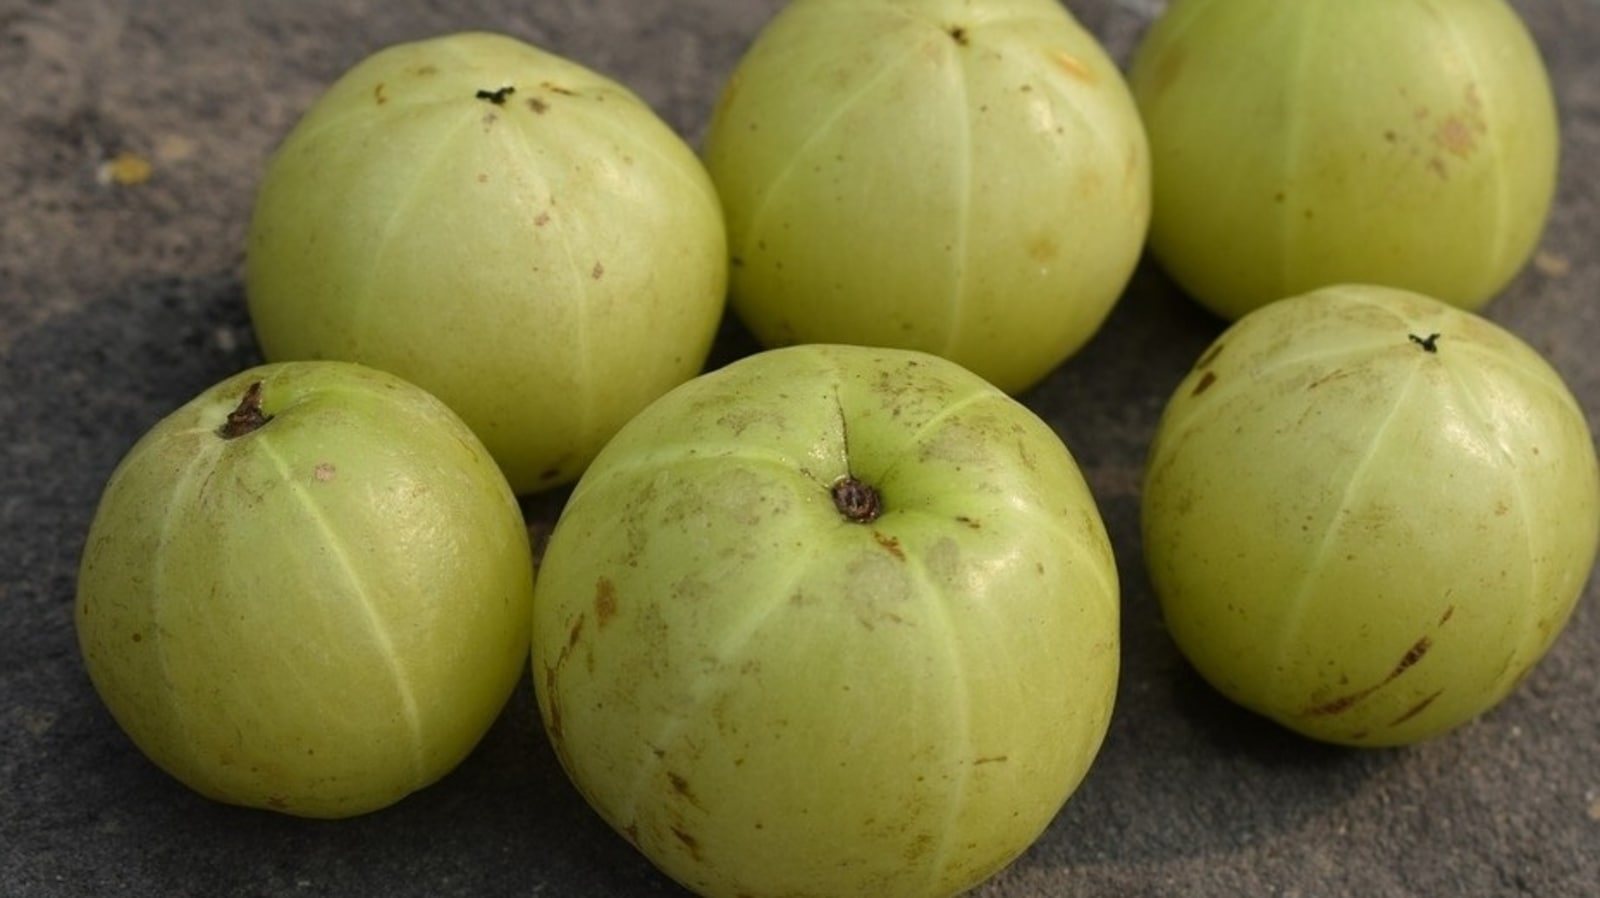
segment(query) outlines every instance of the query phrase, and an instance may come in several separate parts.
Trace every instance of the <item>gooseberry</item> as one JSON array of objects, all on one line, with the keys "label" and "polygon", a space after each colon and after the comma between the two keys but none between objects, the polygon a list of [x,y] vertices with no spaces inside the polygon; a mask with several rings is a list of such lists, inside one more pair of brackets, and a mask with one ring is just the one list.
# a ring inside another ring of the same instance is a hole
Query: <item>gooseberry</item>
[{"label": "gooseberry", "polygon": [[759,34],[724,87],[706,137],[705,160],[724,204],[732,256],[730,305],[764,346],[835,341],[906,348],[942,355],[1014,394],[1036,383],[1085,344],[1103,323],[1139,261],[1149,217],[1149,169],[1144,133],[1126,83],[1099,43],[1055,0],[800,0],[790,4]]},{"label": "gooseberry", "polygon": [[599,814],[668,875],[709,898],[815,895],[953,896],[1010,863],[1037,838],[1085,776],[1106,732],[1119,668],[1117,571],[1098,510],[1070,453],[1049,426],[1000,390],[950,361],[918,351],[809,344],[760,352],[669,391],[624,427],[583,475],[553,530],[537,582],[532,650],[535,691],[550,740],[572,780]]},{"label": "gooseberry", "polygon": [[1150,141],[1154,186],[1150,249],[1169,275],[1196,300],[1229,320],[1276,299],[1334,284],[1369,283],[1405,288],[1476,311],[1500,291],[1531,256],[1552,206],[1558,160],[1558,126],[1551,85],[1537,47],[1514,9],[1499,0],[1175,0],[1153,24],[1134,54],[1129,77]]},{"label": "gooseberry", "polygon": [[468,31],[385,48],[348,70],[311,106],[274,154],[259,188],[245,256],[249,313],[262,351],[269,360],[330,358],[356,361],[396,373],[446,401],[488,447],[518,494],[570,482],[628,416],[702,368],[722,314],[727,278],[726,239],[715,191],[695,153],[646,104],[618,83],[570,61],[504,35]]},{"label": "gooseberry", "polygon": [[1600,478],[1586,416],[1556,371],[1516,335],[1486,319],[1419,293],[1368,285],[1342,285],[1281,300],[1247,314],[1217,338],[1175,390],[1162,415],[1148,462],[1142,499],[1145,555],[1171,637],[1200,674],[1231,699],[1312,738],[1351,745],[1404,745],[1444,734],[1490,710],[1512,691],[1557,638],[1584,589],[1600,537]]},{"label": "gooseberry", "polygon": [[392,375],[347,362],[292,362],[255,367],[216,384],[163,419],[132,447],[110,477],[88,533],[77,584],[75,628],[92,684],[119,725],[150,760],[191,788],[219,801],[310,817],[345,817],[382,808],[439,779],[466,756],[494,721],[525,669],[533,578],[531,552],[519,507],[501,472],[468,427],[434,396]]}]

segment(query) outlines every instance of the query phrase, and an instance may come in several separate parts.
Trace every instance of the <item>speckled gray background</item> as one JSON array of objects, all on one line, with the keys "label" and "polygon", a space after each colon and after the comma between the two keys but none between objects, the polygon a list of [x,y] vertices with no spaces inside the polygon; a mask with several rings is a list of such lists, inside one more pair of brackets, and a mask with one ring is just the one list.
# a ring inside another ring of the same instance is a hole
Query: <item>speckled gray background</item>
[{"label": "speckled gray background", "polygon": [[[698,142],[720,81],[780,0],[440,0],[133,3],[129,0],[0,0],[0,614],[0,893],[9,896],[684,896],[590,813],[563,778],[540,734],[530,692],[524,687],[476,753],[446,780],[390,809],[354,821],[312,822],[221,806],[192,795],[140,757],[97,702],[77,657],[70,616],[76,560],[100,489],[119,456],[156,419],[212,382],[258,360],[245,317],[239,278],[243,230],[265,157],[322,87],[362,57],[386,44],[474,26],[508,32],[589,65],[632,86],[689,140]],[[1600,590],[1596,580],[1554,651],[1505,705],[1450,737],[1401,751],[1349,751],[1309,744],[1228,706],[1186,669],[1162,631],[1142,568],[1136,516],[1138,469],[1164,397],[1219,327],[1145,265],[1102,334],[1025,399],[1060,431],[1087,471],[1117,546],[1125,587],[1125,669],[1111,733],[1085,784],[1031,852],[976,894],[984,896],[1591,896],[1600,889]],[[1556,80],[1565,132],[1559,201],[1538,258],[1488,311],[1551,358],[1596,426],[1600,412],[1600,1],[1521,0]],[[1068,5],[1122,59],[1161,3],[1157,0],[1072,0]],[[121,187],[100,177],[104,162],[126,150],[153,162],[148,182]],[[746,336],[730,325],[719,352],[724,358],[749,348]],[[553,516],[559,496],[529,504],[536,521]]]}]

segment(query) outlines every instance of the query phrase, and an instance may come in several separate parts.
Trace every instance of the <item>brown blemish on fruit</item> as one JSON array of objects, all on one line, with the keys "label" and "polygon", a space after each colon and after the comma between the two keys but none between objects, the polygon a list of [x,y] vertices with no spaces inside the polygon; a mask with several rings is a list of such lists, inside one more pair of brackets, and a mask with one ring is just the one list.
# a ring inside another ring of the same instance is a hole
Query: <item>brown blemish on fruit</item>
[{"label": "brown blemish on fruit", "polygon": [[1394,727],[1402,724],[1415,717],[1423,711],[1442,694],[1442,689],[1433,693],[1422,700],[1417,704],[1391,722],[1389,726]]},{"label": "brown blemish on fruit", "polygon": [[702,859],[698,841],[694,836],[678,826],[673,826],[670,831],[685,848],[693,860],[698,861]]},{"label": "brown blemish on fruit", "polygon": [[667,775],[670,784],[674,791],[694,806],[698,808],[700,804],[687,779],[681,774],[669,771]]},{"label": "brown blemish on fruit", "polygon": [[1460,159],[1470,158],[1478,149],[1480,138],[1487,133],[1487,125],[1483,117],[1482,103],[1475,84],[1469,84],[1465,87],[1462,106],[1439,119],[1432,134],[1432,142],[1445,152]]},{"label": "brown blemish on fruit", "polygon": [[1083,61],[1063,50],[1057,50],[1050,55],[1053,64],[1074,79],[1088,83],[1095,81],[1094,71]]},{"label": "brown blemish on fruit", "polygon": [[1444,612],[1439,621],[1439,625],[1442,625],[1451,619],[1455,610],[1455,606],[1451,604]]},{"label": "brown blemish on fruit", "polygon": [[615,584],[610,578],[602,576],[597,580],[594,604],[597,623],[603,629],[615,616],[618,609],[617,597]]},{"label": "brown blemish on fruit", "polygon": [[549,81],[544,81],[540,86],[549,92],[565,96],[577,96],[576,91],[562,86]]},{"label": "brown blemish on fruit", "polygon": [[564,750],[562,716],[557,687],[558,673],[556,667],[546,666],[545,672],[548,712],[547,728],[550,741],[554,750],[560,753]]},{"label": "brown blemish on fruit", "polygon": [[1444,119],[1435,130],[1433,139],[1444,150],[1460,158],[1468,158],[1475,151],[1477,143],[1475,134],[1469,123],[1458,117],[1452,116]]},{"label": "brown blemish on fruit", "polygon": [[1203,372],[1201,377],[1191,393],[1191,396],[1198,396],[1214,384],[1217,379],[1216,373],[1208,370]]},{"label": "brown blemish on fruit", "polygon": [[386,83],[380,82],[373,88],[373,97],[376,105],[383,105],[387,102],[386,87]]},{"label": "brown blemish on fruit", "polygon": [[1358,370],[1351,368],[1338,368],[1318,378],[1307,385],[1307,390],[1315,389],[1326,383],[1337,380],[1354,376],[1360,373]]},{"label": "brown blemish on fruit", "polygon": [[985,756],[974,759],[973,766],[979,766],[989,764],[1007,762],[1009,759],[1007,755],[997,755],[995,756]]},{"label": "brown blemish on fruit", "polygon": [[313,470],[313,477],[315,481],[324,483],[330,482],[336,478],[337,471],[335,465],[330,462],[323,462],[316,465]]},{"label": "brown blemish on fruit", "polygon": [[946,27],[946,32],[955,43],[961,46],[966,46],[969,42],[969,36],[965,27],[957,25]]},{"label": "brown blemish on fruit", "polygon": [[1431,638],[1424,636],[1417,641],[1403,657],[1389,676],[1386,681],[1391,681],[1419,662],[1431,647]]},{"label": "brown blemish on fruit", "polygon": [[897,559],[904,561],[906,557],[905,553],[898,539],[887,535],[880,531],[874,530],[873,535],[875,541]]},{"label": "brown blemish on fruit", "polygon": [[1306,709],[1304,713],[1311,716],[1324,716],[1342,713],[1357,704],[1396,679],[1422,660],[1431,647],[1431,639],[1424,635],[1405,653],[1390,673],[1381,681],[1375,685],[1333,699]]},{"label": "brown blemish on fruit", "polygon": [[1059,245],[1052,235],[1046,234],[1039,236],[1028,244],[1027,251],[1030,258],[1039,263],[1046,263],[1055,259],[1059,253]]},{"label": "brown blemish on fruit", "polygon": [[238,406],[228,414],[224,422],[215,432],[223,439],[234,439],[255,431],[271,421],[273,416],[263,412],[261,405],[262,382],[256,380],[248,386]]},{"label": "brown blemish on fruit", "polygon": [[1425,635],[1421,639],[1417,640],[1395,666],[1394,670],[1389,675],[1390,681],[1404,673],[1407,669],[1420,661],[1430,648],[1434,647],[1434,641]]},{"label": "brown blemish on fruit", "polygon": [[544,665],[545,682],[548,699],[548,730],[551,743],[558,754],[564,754],[564,745],[562,739],[562,724],[558,684],[560,672],[581,639],[586,619],[585,614],[580,614],[570,628],[568,638],[553,663]]},{"label": "brown blemish on fruit", "polygon": [[591,271],[591,277],[595,280],[600,280],[603,276],[605,271],[602,262],[596,261]]},{"label": "brown blemish on fruit", "polygon": [[1359,692],[1345,695],[1328,702],[1307,709],[1306,714],[1314,716],[1323,716],[1332,715],[1344,712],[1371,693],[1373,688]]},{"label": "brown blemish on fruit", "polygon": [[958,522],[973,530],[981,529],[981,522],[974,518],[964,515],[959,515],[954,519]]},{"label": "brown blemish on fruit", "polygon": [[548,111],[549,107],[548,103],[542,99],[537,97],[533,97],[528,99],[526,104],[531,111],[536,114],[541,115]]}]

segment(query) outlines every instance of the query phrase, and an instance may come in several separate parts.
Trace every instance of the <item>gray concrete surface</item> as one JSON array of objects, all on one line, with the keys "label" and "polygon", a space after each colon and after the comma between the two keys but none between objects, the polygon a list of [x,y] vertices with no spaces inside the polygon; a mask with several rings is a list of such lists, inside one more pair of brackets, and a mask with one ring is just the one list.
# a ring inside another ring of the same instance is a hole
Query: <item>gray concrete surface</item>
[{"label": "gray concrete surface", "polygon": [[[257,360],[238,282],[244,226],[265,157],[319,90],[351,64],[385,44],[472,26],[505,30],[628,82],[690,140],[698,140],[720,81],[780,0],[443,0],[128,3],[114,0],[0,0],[0,603],[0,893],[9,896],[628,896],[684,894],[604,827],[567,784],[544,741],[525,686],[474,755],[443,782],[377,815],[339,822],[311,822],[217,805],[185,791],[136,752],[99,704],[78,659],[70,621],[76,564],[100,487],[123,451],[156,419],[210,383]],[[1084,352],[1024,398],[1061,432],[1088,472],[1117,547],[1125,586],[1125,666],[1113,728],[1088,780],[1034,848],[976,894],[989,898],[1032,896],[1592,896],[1600,893],[1600,599],[1595,578],[1563,638],[1522,687],[1499,709],[1444,739],[1399,751],[1350,751],[1308,743],[1229,706],[1188,671],[1163,633],[1142,567],[1136,513],[1138,468],[1165,395],[1217,329],[1148,264],[1138,274],[1108,326]],[[1537,259],[1487,311],[1547,354],[1580,398],[1593,427],[1600,419],[1600,6],[1595,0],[1521,0],[1556,80],[1564,130],[1564,164],[1557,206]],[[1076,0],[1067,4],[1123,59],[1159,0]],[[124,151],[152,162],[150,180],[126,187],[106,182],[103,165]],[[747,352],[748,338],[730,325],[719,353]],[[535,523],[553,517],[559,496],[529,503]]]}]

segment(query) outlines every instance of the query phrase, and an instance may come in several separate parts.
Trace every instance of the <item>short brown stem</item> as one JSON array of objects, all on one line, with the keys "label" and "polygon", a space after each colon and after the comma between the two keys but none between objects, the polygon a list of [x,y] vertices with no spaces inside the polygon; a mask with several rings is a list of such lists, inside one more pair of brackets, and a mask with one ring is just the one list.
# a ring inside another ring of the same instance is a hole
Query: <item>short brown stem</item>
[{"label": "short brown stem", "polygon": [[261,407],[262,382],[256,381],[250,384],[237,407],[229,413],[225,421],[215,432],[224,439],[234,439],[255,431],[270,421],[272,416],[264,413]]},{"label": "short brown stem", "polygon": [[476,91],[475,98],[489,102],[495,105],[504,105],[511,94],[515,92],[514,86],[507,85],[494,90],[481,89]]},{"label": "short brown stem", "polygon": [[831,494],[837,509],[848,520],[855,523],[869,523],[877,519],[883,511],[882,495],[873,487],[849,474],[835,482],[831,488]]},{"label": "short brown stem", "polygon": [[1408,334],[1410,341],[1429,353],[1436,353],[1438,349],[1437,342],[1441,335],[1438,333],[1431,333],[1425,337],[1414,334]]}]

